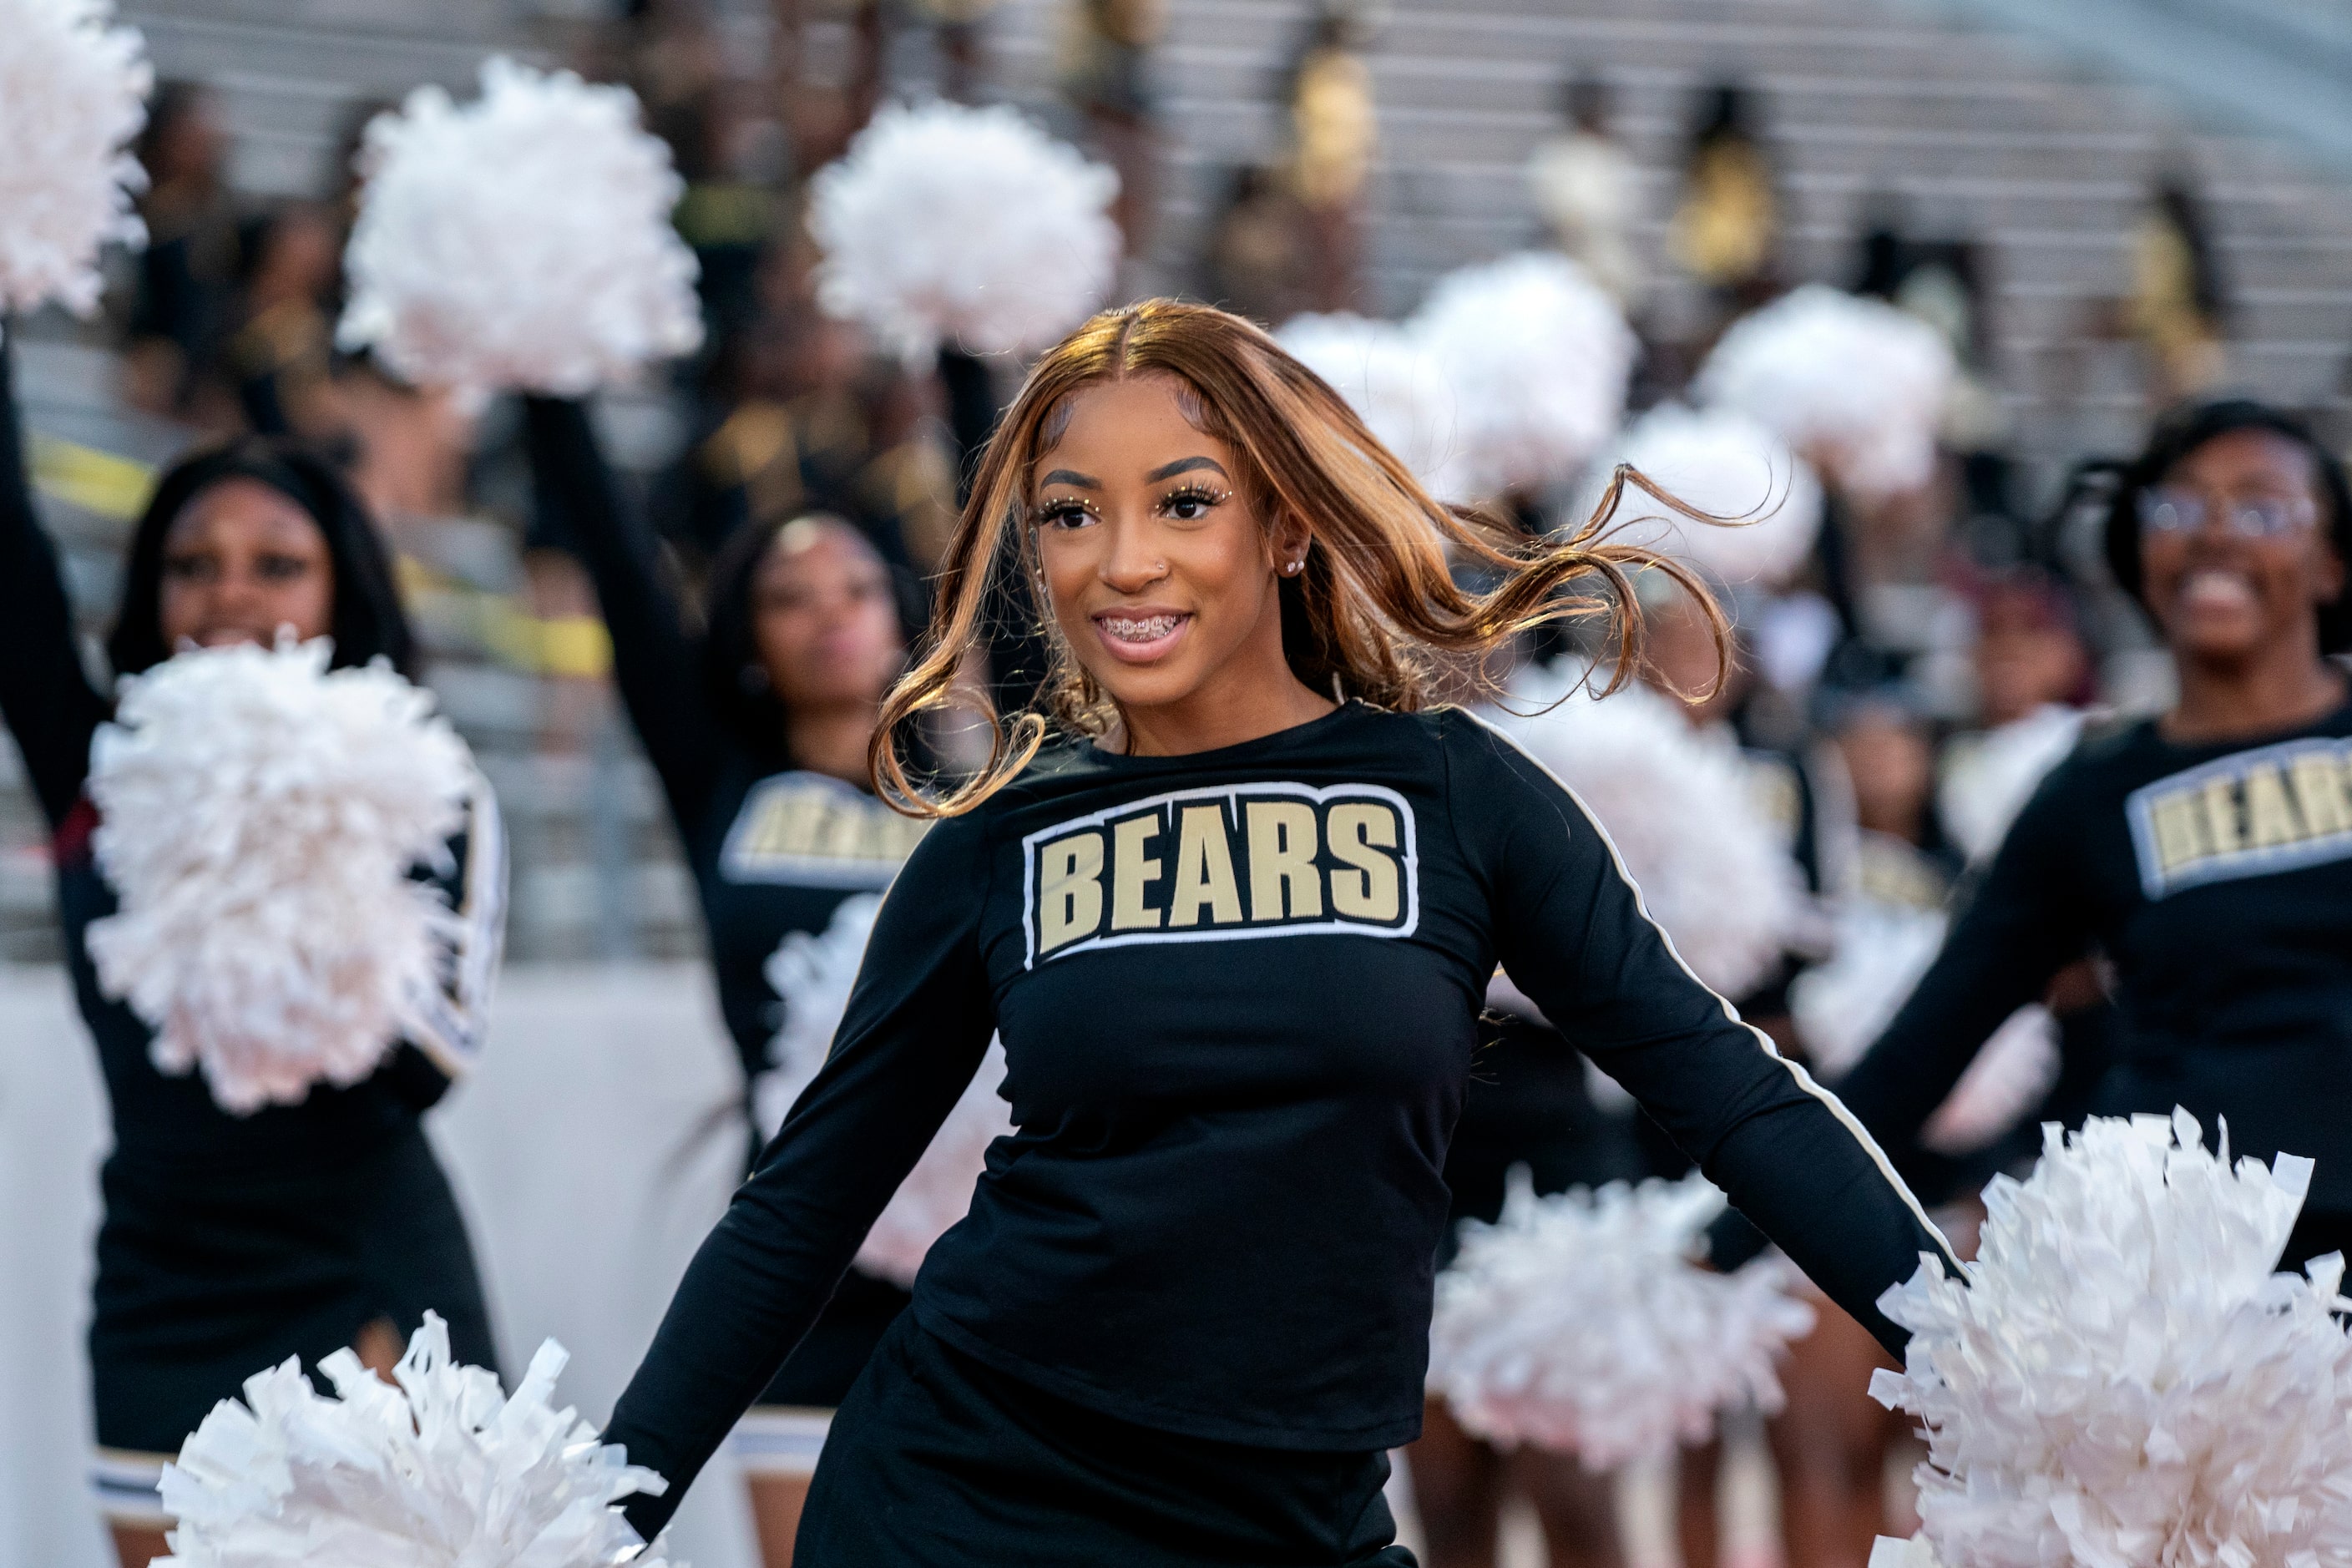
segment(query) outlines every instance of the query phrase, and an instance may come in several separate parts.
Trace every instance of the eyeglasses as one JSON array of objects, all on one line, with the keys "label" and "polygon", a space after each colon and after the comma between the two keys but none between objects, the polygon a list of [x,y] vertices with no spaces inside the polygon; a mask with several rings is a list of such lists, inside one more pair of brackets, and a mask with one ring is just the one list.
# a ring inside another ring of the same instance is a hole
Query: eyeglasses
[{"label": "eyeglasses", "polygon": [[2228,531],[2245,539],[2273,538],[2310,524],[2315,512],[2315,503],[2307,497],[2212,497],[2198,491],[2161,486],[2143,491],[2137,500],[2137,513],[2143,534],[2183,535],[2200,531],[2219,504],[2221,521]]}]

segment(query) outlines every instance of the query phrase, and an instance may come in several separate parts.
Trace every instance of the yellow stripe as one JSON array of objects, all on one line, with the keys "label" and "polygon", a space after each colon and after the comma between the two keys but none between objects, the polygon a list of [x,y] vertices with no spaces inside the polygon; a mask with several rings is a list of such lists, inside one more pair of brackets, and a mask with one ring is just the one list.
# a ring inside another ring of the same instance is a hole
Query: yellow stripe
[{"label": "yellow stripe", "polygon": [[34,432],[29,441],[32,473],[38,489],[53,498],[96,514],[121,521],[133,521],[143,511],[152,487],[154,469],[148,465],[52,436]]}]

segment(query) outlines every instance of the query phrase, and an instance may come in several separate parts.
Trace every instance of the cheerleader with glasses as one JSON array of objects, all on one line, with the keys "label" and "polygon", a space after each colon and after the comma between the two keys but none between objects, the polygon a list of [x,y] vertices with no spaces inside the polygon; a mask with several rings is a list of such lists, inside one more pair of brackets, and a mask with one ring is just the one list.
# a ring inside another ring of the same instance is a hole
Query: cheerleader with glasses
[{"label": "cheerleader with glasses", "polygon": [[[99,1450],[93,1477],[124,1568],[137,1568],[166,1551],[156,1479],[184,1437],[253,1371],[298,1356],[307,1366],[343,1346],[387,1372],[428,1308],[446,1318],[458,1356],[495,1367],[489,1320],[460,1215],[420,1121],[477,1054],[502,929],[505,864],[495,801],[478,779],[439,883],[454,911],[443,994],[372,1075],[347,1088],[315,1084],[303,1100],[236,1114],[216,1103],[204,1079],[158,1069],[149,1024],[100,985],[88,935],[119,903],[92,848],[100,816],[88,793],[93,739],[113,705],[84,675],[57,555],[33,513],[5,351],[0,348],[0,708],[53,832],[59,915],[79,1005],[96,1044],[111,1113],[113,1145],[104,1163],[89,1353]],[[163,475],[129,544],[120,610],[106,647],[117,675],[140,675],[187,647],[331,637],[339,668],[381,659],[409,675],[415,653],[383,551],[360,503],[331,465],[292,445],[251,438],[184,458]]]},{"label": "cheerleader with glasses", "polygon": [[2162,421],[2137,458],[2100,474],[2112,484],[2104,540],[2110,569],[2162,634],[2178,678],[2179,700],[2165,714],[2092,733],[2043,782],[2014,823],[1906,1005],[1839,1087],[1849,1106],[1908,1162],[1916,1132],[1999,1025],[2081,958],[2099,960],[2115,1005],[2088,1108],[2092,1114],[2166,1113],[2181,1105],[2210,1128],[2225,1120],[2231,1151],[2266,1160],[2282,1152],[2316,1158],[2313,1185],[2282,1267],[2352,1246],[2352,693],[2336,656],[2352,645],[2345,573],[2352,553],[2352,499],[2341,464],[2298,420],[2257,402],[2224,401],[2189,406]]},{"label": "cheerleader with glasses", "polygon": [[[700,1252],[604,1436],[672,1483],[629,1511],[648,1535],[817,1316],[866,1231],[1002,1033],[1013,1131],[992,1145],[968,1215],[930,1249],[912,1294],[835,1415],[799,1531],[801,1564],[1405,1563],[1382,1494],[1388,1451],[1420,1430],[1435,1256],[1449,1206],[1442,1172],[1496,962],[1572,1043],[1621,1079],[1769,1236],[1892,1346],[1903,1338],[1872,1302],[1945,1245],[1856,1122],[1681,965],[1579,801],[1496,730],[1424,699],[1429,655],[1477,656],[1558,610],[1566,585],[1604,578],[1625,632],[1639,633],[1626,570],[1654,557],[1585,531],[1570,542],[1515,542],[1440,508],[1329,388],[1252,325],[1213,309],[1156,301],[1097,317],[1041,359],[988,448],[942,575],[931,637],[887,704],[872,756],[878,793],[932,825],[886,896],[833,1053]],[[1039,712],[1018,715],[982,773],[944,792],[916,773],[901,740],[919,716],[951,701],[1001,552],[1031,574],[1059,667]],[[1441,540],[1501,573],[1490,594],[1455,586]]]}]

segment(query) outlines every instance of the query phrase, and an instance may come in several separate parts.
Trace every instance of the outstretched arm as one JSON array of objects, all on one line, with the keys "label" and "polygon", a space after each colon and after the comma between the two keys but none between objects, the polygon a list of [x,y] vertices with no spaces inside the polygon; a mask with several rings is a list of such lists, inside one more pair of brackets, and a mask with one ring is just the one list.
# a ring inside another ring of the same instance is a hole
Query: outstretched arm
[{"label": "outstretched arm", "polygon": [[1876,1310],[1877,1297],[1915,1272],[1922,1253],[1940,1257],[1956,1274],[1958,1263],[1880,1150],[1852,1114],[1690,973],[1646,912],[1603,833],[1573,795],[1501,733],[1468,720],[1450,753],[1455,821],[1471,864],[1481,868],[1491,889],[1498,955],[1507,973],[1564,1035],[1626,1088],[1711,1180],[1826,1293],[1898,1354],[1906,1334]]},{"label": "outstretched arm", "polygon": [[976,932],[985,900],[987,868],[979,824],[968,817],[941,823],[926,836],[886,896],[831,1054],[689,1267],[646,1358],[619,1401],[604,1437],[671,1482],[664,1497],[631,1499],[629,1520],[650,1541],[675,1510],[682,1492],[815,1320],[878,1216],[978,1070],[995,1023]]},{"label": "outstretched arm", "polygon": [[72,616],[56,550],[36,517],[15,395],[13,348],[8,337],[0,335],[0,714],[14,735],[44,812],[53,829],[61,825],[79,796],[88,771],[90,739],[110,710],[105,698],[91,686],[78,656]]},{"label": "outstretched arm", "polygon": [[525,399],[525,435],[538,504],[562,516],[592,578],[613,647],[616,682],[638,735],[683,830],[691,837],[712,795],[721,748],[718,722],[704,694],[695,644],[685,634],[678,606],[663,585],[651,532],[625,507],[582,403],[535,395]]}]

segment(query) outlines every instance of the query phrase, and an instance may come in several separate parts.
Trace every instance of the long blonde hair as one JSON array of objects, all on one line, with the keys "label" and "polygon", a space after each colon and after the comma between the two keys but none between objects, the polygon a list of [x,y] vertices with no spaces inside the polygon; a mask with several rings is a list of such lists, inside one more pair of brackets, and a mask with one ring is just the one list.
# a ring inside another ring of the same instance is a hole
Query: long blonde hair
[{"label": "long blonde hair", "polygon": [[[1306,521],[1312,539],[1302,572],[1280,581],[1285,658],[1304,685],[1406,712],[1428,701],[1433,654],[1469,658],[1485,689],[1496,689],[1486,658],[1523,631],[1560,619],[1602,617],[1614,657],[1606,690],[1618,688],[1640,664],[1642,617],[1631,577],[1645,568],[1665,573],[1701,605],[1716,635],[1720,667],[1728,655],[1727,621],[1699,577],[1671,555],[1610,537],[1620,500],[1629,483],[1679,513],[1712,522],[1621,464],[1591,515],[1569,536],[1530,539],[1493,517],[1437,502],[1333,389],[1250,321],[1213,308],[1158,299],[1096,315],[1038,361],[986,448],[937,581],[934,616],[919,660],[887,696],[868,756],[878,795],[908,815],[947,817],[974,808],[1027,766],[1055,722],[1076,733],[1102,734],[1115,715],[1107,695],[1072,655],[1045,605],[1027,511],[1033,466],[1060,437],[1073,395],[1089,385],[1157,374],[1176,379],[1188,419],[1234,451],[1246,471],[1234,478],[1270,523],[1286,514]],[[902,732],[923,713],[956,705],[958,673],[984,632],[992,572],[1009,545],[1022,578],[1034,585],[1053,662],[1039,703],[1005,724],[983,694],[976,698],[993,736],[987,765],[954,789],[933,795],[907,773]],[[1497,580],[1484,593],[1456,584],[1446,548]],[[1570,597],[1563,590],[1589,577],[1606,592]]]}]

